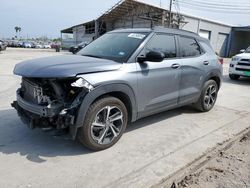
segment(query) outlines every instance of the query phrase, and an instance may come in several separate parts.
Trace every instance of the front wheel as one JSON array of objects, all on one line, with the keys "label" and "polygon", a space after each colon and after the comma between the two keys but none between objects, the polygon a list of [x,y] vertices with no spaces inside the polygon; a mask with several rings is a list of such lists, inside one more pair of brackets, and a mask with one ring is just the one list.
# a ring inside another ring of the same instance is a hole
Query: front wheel
[{"label": "front wheel", "polygon": [[107,97],[100,99],[93,103],[88,110],[82,127],[78,130],[78,139],[83,145],[92,150],[97,151],[106,149],[114,145],[120,138],[124,132],[127,126],[128,118],[127,110],[124,104],[118,99],[114,97]]},{"label": "front wheel", "polygon": [[210,111],[214,106],[215,103],[217,99],[218,90],[218,86],[216,82],[213,80],[208,80],[204,85],[201,95],[199,99],[195,105],[194,105],[199,111],[206,112]]}]

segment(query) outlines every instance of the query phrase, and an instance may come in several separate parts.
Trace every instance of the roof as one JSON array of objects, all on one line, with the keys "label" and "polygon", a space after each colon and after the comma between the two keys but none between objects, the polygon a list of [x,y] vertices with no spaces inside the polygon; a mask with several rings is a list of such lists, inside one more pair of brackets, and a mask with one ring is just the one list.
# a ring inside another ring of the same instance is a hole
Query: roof
[{"label": "roof", "polygon": [[[161,7],[146,3],[141,0],[119,0],[118,2],[103,14],[96,19],[97,20],[116,19],[119,17],[123,16],[130,12],[136,7],[141,6],[145,6],[152,10],[152,11],[161,13],[164,11],[165,11],[169,12],[170,11]],[[232,27],[231,25],[212,20],[206,19],[208,18],[203,18],[186,14],[182,14],[181,12],[181,15],[188,17],[202,20],[217,24],[225,26]],[[79,24],[63,30],[60,32],[67,32],[67,31],[72,33],[72,29],[75,27],[87,24],[88,22],[80,24]],[[176,12],[172,12],[175,14],[176,14]]]},{"label": "roof", "polygon": [[94,22],[94,20],[87,22],[72,26],[68,28],[61,30],[62,33],[73,33],[73,28],[76,27],[81,26]]},{"label": "roof", "polygon": [[180,29],[168,28],[160,26],[157,26],[152,29],[146,28],[135,28],[131,29],[133,28],[127,29],[119,29],[111,31],[108,33],[125,32],[145,32],[143,33],[156,32],[172,34],[183,35],[195,38],[199,38],[199,39],[203,40],[205,39],[201,37],[197,34],[193,32],[185,30]]},{"label": "roof", "polygon": [[162,13],[162,11],[169,11],[162,8],[145,3],[138,0],[120,0],[120,1],[108,10],[102,15],[97,19],[99,19],[103,20],[108,19],[114,19],[120,16],[126,15],[126,14],[130,12],[135,8],[140,6],[146,6],[150,8],[154,11],[156,11]]},{"label": "roof", "polygon": [[233,27],[233,30],[236,31],[250,31],[250,26],[236,26],[238,27]]}]

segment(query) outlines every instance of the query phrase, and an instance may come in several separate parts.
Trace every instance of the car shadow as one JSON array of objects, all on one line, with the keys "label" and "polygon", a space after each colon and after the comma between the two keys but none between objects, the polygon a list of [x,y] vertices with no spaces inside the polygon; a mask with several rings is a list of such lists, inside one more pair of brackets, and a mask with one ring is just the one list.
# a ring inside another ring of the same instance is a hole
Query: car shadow
[{"label": "car shadow", "polygon": [[137,129],[142,128],[146,126],[151,125],[158,122],[183,114],[188,114],[199,113],[199,111],[198,111],[191,106],[186,106],[175,109],[166,111],[165,111],[161,113],[155,114],[141,119],[137,121],[130,124],[129,125],[127,128],[126,132],[129,132]]},{"label": "car shadow", "polygon": [[22,123],[17,115],[15,110],[10,109],[8,110],[0,110],[0,153],[7,154],[18,154],[25,157],[29,160],[37,163],[41,163],[47,161],[43,157],[70,156],[75,155],[79,155],[88,154],[92,152],[85,148],[79,143],[75,142],[71,140],[67,140],[60,137],[54,137],[40,129],[31,130]]},{"label": "car shadow", "polygon": [[[10,109],[6,110],[0,110],[0,153],[7,155],[13,154],[17,154],[24,157],[28,160],[37,163],[42,163],[47,161],[46,158],[54,157],[59,156],[66,156],[87,155],[93,153],[93,152],[84,147],[79,143],[68,139],[64,139],[60,137],[54,137],[48,134],[40,129],[30,130],[22,123],[17,115],[15,110]],[[131,131],[136,130],[160,121],[185,113],[198,113],[193,108],[189,107],[184,107],[176,109],[161,113],[141,119],[136,122],[129,125],[125,134],[127,134]]]},{"label": "car shadow", "polygon": [[223,78],[222,79],[224,83],[226,83],[245,86],[250,86],[250,78],[248,77],[241,77],[237,80],[231,80],[228,75],[223,75]]}]

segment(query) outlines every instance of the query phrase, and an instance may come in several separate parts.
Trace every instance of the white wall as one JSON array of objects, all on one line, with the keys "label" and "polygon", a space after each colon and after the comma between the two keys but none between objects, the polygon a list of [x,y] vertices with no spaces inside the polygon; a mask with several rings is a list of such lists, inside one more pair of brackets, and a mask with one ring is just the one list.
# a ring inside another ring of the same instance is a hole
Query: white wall
[{"label": "white wall", "polygon": [[219,53],[220,53],[220,46],[223,46],[223,44],[219,44],[224,41],[221,41],[220,38],[220,33],[224,34],[228,34],[228,37],[230,33],[232,28],[229,26],[224,25],[222,24],[216,23],[209,21],[191,17],[185,16],[185,21],[189,22],[183,26],[182,29],[190,31],[197,33],[200,31],[198,30],[204,30],[209,31],[211,32],[210,41],[213,48],[213,49]]}]

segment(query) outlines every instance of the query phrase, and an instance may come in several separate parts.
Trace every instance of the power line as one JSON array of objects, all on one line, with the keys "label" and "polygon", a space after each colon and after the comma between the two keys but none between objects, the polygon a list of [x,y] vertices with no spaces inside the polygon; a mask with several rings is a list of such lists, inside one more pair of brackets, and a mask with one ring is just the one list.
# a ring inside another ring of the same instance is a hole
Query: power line
[{"label": "power line", "polygon": [[219,2],[215,1],[217,2],[213,1],[207,2],[202,1],[202,2],[198,0],[191,0],[187,1],[183,0],[183,2],[190,3],[198,4],[203,6],[204,5],[210,6],[223,7],[228,7],[239,8],[243,8],[250,7],[250,3],[249,2],[244,4],[244,5],[234,4],[226,2],[222,2],[222,1]]},{"label": "power line", "polygon": [[[250,6],[248,7],[249,6],[240,7],[236,7],[225,5],[222,7],[221,6],[209,5],[198,3],[191,2],[187,2],[183,0],[181,0],[178,2],[188,5],[193,5],[191,6],[201,7],[215,9],[230,10],[245,11],[250,11]],[[247,7],[249,8],[246,8]]]},{"label": "power line", "polygon": [[195,9],[199,9],[215,12],[222,13],[222,12],[226,13],[230,13],[245,14],[250,14],[250,9],[242,9],[229,7],[225,8],[224,6],[224,8],[213,6],[215,7],[210,6],[200,5],[192,3],[189,3],[182,0],[179,0],[179,3],[180,5]]}]

